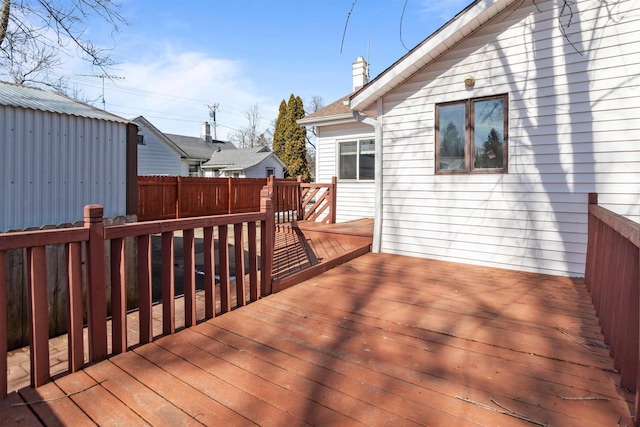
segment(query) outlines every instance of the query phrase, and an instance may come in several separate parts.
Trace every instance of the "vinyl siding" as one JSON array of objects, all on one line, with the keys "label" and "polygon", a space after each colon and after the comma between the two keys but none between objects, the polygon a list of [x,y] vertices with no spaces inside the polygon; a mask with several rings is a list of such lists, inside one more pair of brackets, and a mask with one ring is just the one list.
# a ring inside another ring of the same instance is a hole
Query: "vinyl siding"
[{"label": "vinyl siding", "polygon": [[[337,145],[339,141],[368,138],[374,138],[372,127],[354,121],[353,123],[319,127],[317,142],[318,146],[316,164],[316,182],[321,183],[331,182],[332,177],[337,175]],[[375,186],[373,181],[337,181],[337,201],[336,218],[337,222],[341,222],[374,216],[375,204],[374,196]]]},{"label": "vinyl siding", "polygon": [[[395,253],[560,275],[583,276],[587,236],[587,193],[598,192],[600,204],[635,221],[640,221],[640,41],[636,34],[640,24],[640,0],[627,0],[608,6],[598,1],[579,1],[573,5],[573,17],[567,33],[573,47],[561,33],[559,22],[567,23],[568,17],[559,17],[561,2],[517,2],[518,9],[507,10],[383,98],[383,251]],[[435,175],[434,124],[436,103],[505,93],[509,95],[509,173],[503,174],[465,175]],[[473,89],[466,89],[463,80],[470,73],[477,81]]]},{"label": "vinyl siding", "polygon": [[273,156],[270,156],[254,167],[246,170],[244,177],[249,178],[267,178],[266,168],[273,168],[275,171],[275,176],[278,178],[282,178],[284,174],[283,168],[279,162],[275,160]]},{"label": "vinyl siding", "polygon": [[170,147],[152,132],[144,132],[144,136],[145,144],[138,144],[138,175],[166,175],[177,176],[181,175],[181,159],[180,154]]},{"label": "vinyl siding", "polygon": [[0,186],[3,202],[0,208],[0,231],[83,220],[83,209],[86,204],[97,203],[103,205],[105,217],[113,217],[126,214],[126,124],[95,119],[4,106],[0,106]]}]

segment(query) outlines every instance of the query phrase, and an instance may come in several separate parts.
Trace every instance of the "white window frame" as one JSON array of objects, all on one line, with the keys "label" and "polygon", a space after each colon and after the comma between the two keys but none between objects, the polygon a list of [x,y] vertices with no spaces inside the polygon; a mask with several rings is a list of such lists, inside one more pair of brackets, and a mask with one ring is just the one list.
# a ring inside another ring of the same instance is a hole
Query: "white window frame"
[{"label": "white window frame", "polygon": [[[354,182],[373,182],[375,178],[375,169],[374,171],[371,178],[360,178],[362,153],[361,151],[362,142],[372,141],[374,147],[372,153],[364,152],[367,154],[373,154],[373,163],[375,168],[375,138],[371,135],[366,137],[362,137],[342,140],[338,140],[336,144],[336,174],[339,181]],[[340,148],[342,144],[346,144],[349,143],[355,143],[356,147],[356,153],[355,178],[343,178],[341,175],[341,155]]]}]

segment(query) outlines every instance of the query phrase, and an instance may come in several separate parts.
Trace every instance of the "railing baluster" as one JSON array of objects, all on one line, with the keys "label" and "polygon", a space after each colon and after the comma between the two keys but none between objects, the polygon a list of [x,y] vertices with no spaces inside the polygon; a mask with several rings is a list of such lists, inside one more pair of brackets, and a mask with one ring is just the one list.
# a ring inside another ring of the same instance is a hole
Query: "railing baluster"
[{"label": "railing baluster", "polygon": [[141,344],[148,343],[153,339],[152,300],[152,267],[151,236],[147,234],[137,237],[138,255],[138,304],[139,310],[138,314],[140,331],[139,332]]},{"label": "railing baluster", "polygon": [[205,309],[205,318],[210,319],[214,317],[216,305],[215,300],[215,268],[213,227],[205,227],[203,231],[204,233],[204,273]]},{"label": "railing baluster", "polygon": [[244,278],[245,272],[244,251],[243,228],[243,223],[236,223],[234,226],[234,244],[236,288],[236,298],[238,307],[245,306],[246,304],[246,298]]},{"label": "railing baluster", "polygon": [[27,259],[29,302],[30,340],[31,383],[33,387],[38,387],[49,381],[50,377],[49,369],[48,334],[49,330],[48,319],[46,258],[45,246],[38,246],[27,249]]},{"label": "railing baluster", "polygon": [[249,265],[250,287],[250,301],[253,302],[257,301],[259,297],[258,292],[258,287],[257,278],[258,274],[257,267],[257,249],[256,236],[257,238],[256,222],[248,222]]},{"label": "railing baluster", "polygon": [[8,381],[7,348],[8,324],[7,313],[6,274],[6,251],[0,251],[0,333],[0,399],[4,398],[7,394],[8,386]]},{"label": "railing baluster", "polygon": [[174,249],[173,232],[162,232],[162,275],[161,279],[162,285],[163,324],[163,334],[167,335],[175,333],[175,303],[174,270]]},{"label": "railing baluster", "polygon": [[230,288],[229,275],[229,260],[228,237],[228,229],[227,225],[222,225],[218,227],[219,241],[219,258],[220,280],[221,313],[225,313],[231,310]]},{"label": "railing baluster", "polygon": [[67,245],[68,285],[68,332],[69,372],[76,372],[84,366],[83,323],[82,275],[81,244],[74,242]]},{"label": "railing baluster", "polygon": [[125,264],[125,246],[123,237],[111,240],[111,296],[112,318],[112,350],[113,354],[119,354],[127,350],[126,305],[126,287]]},{"label": "railing baluster", "polygon": [[185,315],[185,327],[189,327],[196,324],[196,316],[195,281],[195,254],[194,233],[193,229],[183,230],[183,260],[184,266],[183,271],[184,293]]}]

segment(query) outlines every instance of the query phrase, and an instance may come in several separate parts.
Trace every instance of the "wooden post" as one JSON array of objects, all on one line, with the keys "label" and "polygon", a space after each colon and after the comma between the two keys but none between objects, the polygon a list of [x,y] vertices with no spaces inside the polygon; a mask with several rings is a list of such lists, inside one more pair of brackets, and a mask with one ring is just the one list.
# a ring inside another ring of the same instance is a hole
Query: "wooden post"
[{"label": "wooden post", "polygon": [[333,175],[330,189],[331,193],[330,202],[331,204],[330,209],[330,218],[331,224],[336,223],[337,213],[337,177]]},{"label": "wooden post", "polygon": [[216,306],[215,301],[215,262],[214,258],[215,254],[214,245],[214,238],[213,227],[204,227],[204,269],[205,273],[204,278],[205,304],[205,315],[206,319],[212,319],[215,315],[215,310]]},{"label": "wooden post", "polygon": [[127,346],[126,323],[126,288],[125,265],[125,249],[124,238],[120,238],[111,240],[111,290],[112,324],[112,354],[119,354],[126,351]]},{"label": "wooden post", "polygon": [[237,308],[246,305],[246,298],[244,278],[245,273],[244,250],[243,223],[236,223],[234,226],[234,243],[236,290],[236,294]]},{"label": "wooden post", "polygon": [[228,185],[228,189],[227,206],[227,210],[228,214],[232,214],[233,213],[232,204],[233,200],[232,199],[232,194],[233,188],[232,183],[232,179],[230,176],[228,179],[227,177]]},{"label": "wooden post", "polygon": [[83,323],[82,275],[81,248],[81,244],[76,242],[68,244],[67,253],[68,275],[68,336],[69,372],[75,372],[81,369],[84,364]]},{"label": "wooden post", "polygon": [[229,268],[228,228],[228,225],[221,225],[218,227],[219,245],[219,265],[220,287],[221,313],[225,313],[231,311],[231,306]]},{"label": "wooden post", "polygon": [[[636,378],[636,382],[634,412],[635,417],[634,417],[636,424],[640,424],[640,343],[639,341],[638,358],[637,360],[638,366]],[[639,261],[638,276],[638,282],[635,287],[640,287],[640,263]],[[640,245],[638,248],[638,260],[640,260]],[[635,321],[640,323],[640,319],[636,319]]]},{"label": "wooden post", "polygon": [[162,232],[162,257],[161,278],[163,314],[163,335],[169,335],[175,333],[175,298],[174,275],[174,250],[173,231]]},{"label": "wooden post", "polygon": [[35,246],[27,249],[28,288],[29,294],[29,315],[31,382],[32,387],[38,387],[49,381],[50,377],[49,371],[50,365],[49,360],[48,337],[49,328],[48,317],[46,257],[45,246]]},{"label": "wooden post", "polygon": [[272,273],[274,252],[275,236],[275,221],[272,200],[272,193],[268,186],[261,191],[261,206],[260,211],[265,214],[266,219],[261,222],[261,296],[266,296],[272,294]]},{"label": "wooden post", "polygon": [[141,344],[150,343],[153,337],[152,304],[152,248],[150,235],[142,235],[137,238],[138,254],[138,274],[139,294],[138,298],[139,314],[140,340]]},{"label": "wooden post", "polygon": [[183,230],[183,273],[185,314],[184,315],[185,327],[195,326],[196,320],[195,267],[195,246],[194,229]]},{"label": "wooden post", "polygon": [[296,208],[296,220],[299,221],[304,219],[304,214],[302,208],[302,196],[301,185],[303,181],[301,176],[300,174],[297,178],[297,184],[295,196]]},{"label": "wooden post", "polygon": [[106,319],[107,315],[106,304],[105,263],[103,214],[102,206],[95,204],[85,206],[84,211],[85,222],[84,226],[89,229],[89,239],[87,243],[87,277],[88,281],[87,300],[87,310],[89,338],[89,358],[92,362],[104,359],[107,355],[107,334]]},{"label": "wooden post", "polygon": [[8,331],[7,324],[8,324],[7,313],[6,280],[6,251],[0,251],[0,335],[0,399],[6,397],[8,388],[7,379],[8,372],[7,359],[7,339]]},{"label": "wooden post", "polygon": [[181,218],[181,209],[182,187],[182,177],[178,176],[176,180],[176,186],[177,184],[176,193],[176,214],[175,218],[177,219]]}]

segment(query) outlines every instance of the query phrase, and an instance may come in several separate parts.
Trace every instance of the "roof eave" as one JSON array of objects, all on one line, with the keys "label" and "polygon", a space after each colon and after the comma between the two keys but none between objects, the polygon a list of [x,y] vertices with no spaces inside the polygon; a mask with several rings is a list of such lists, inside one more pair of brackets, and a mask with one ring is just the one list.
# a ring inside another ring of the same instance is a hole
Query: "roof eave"
[{"label": "roof eave", "polygon": [[512,4],[516,0],[478,0],[470,5],[451,20],[360,90],[350,97],[350,109],[357,111],[362,111],[374,104],[377,100],[412,76],[425,66],[442,55],[446,51],[454,46]]},{"label": "roof eave", "polygon": [[348,114],[344,114],[313,118],[306,118],[298,119],[297,122],[299,125],[314,126],[321,125],[325,125],[340,124],[355,121],[354,116],[350,113]]}]

